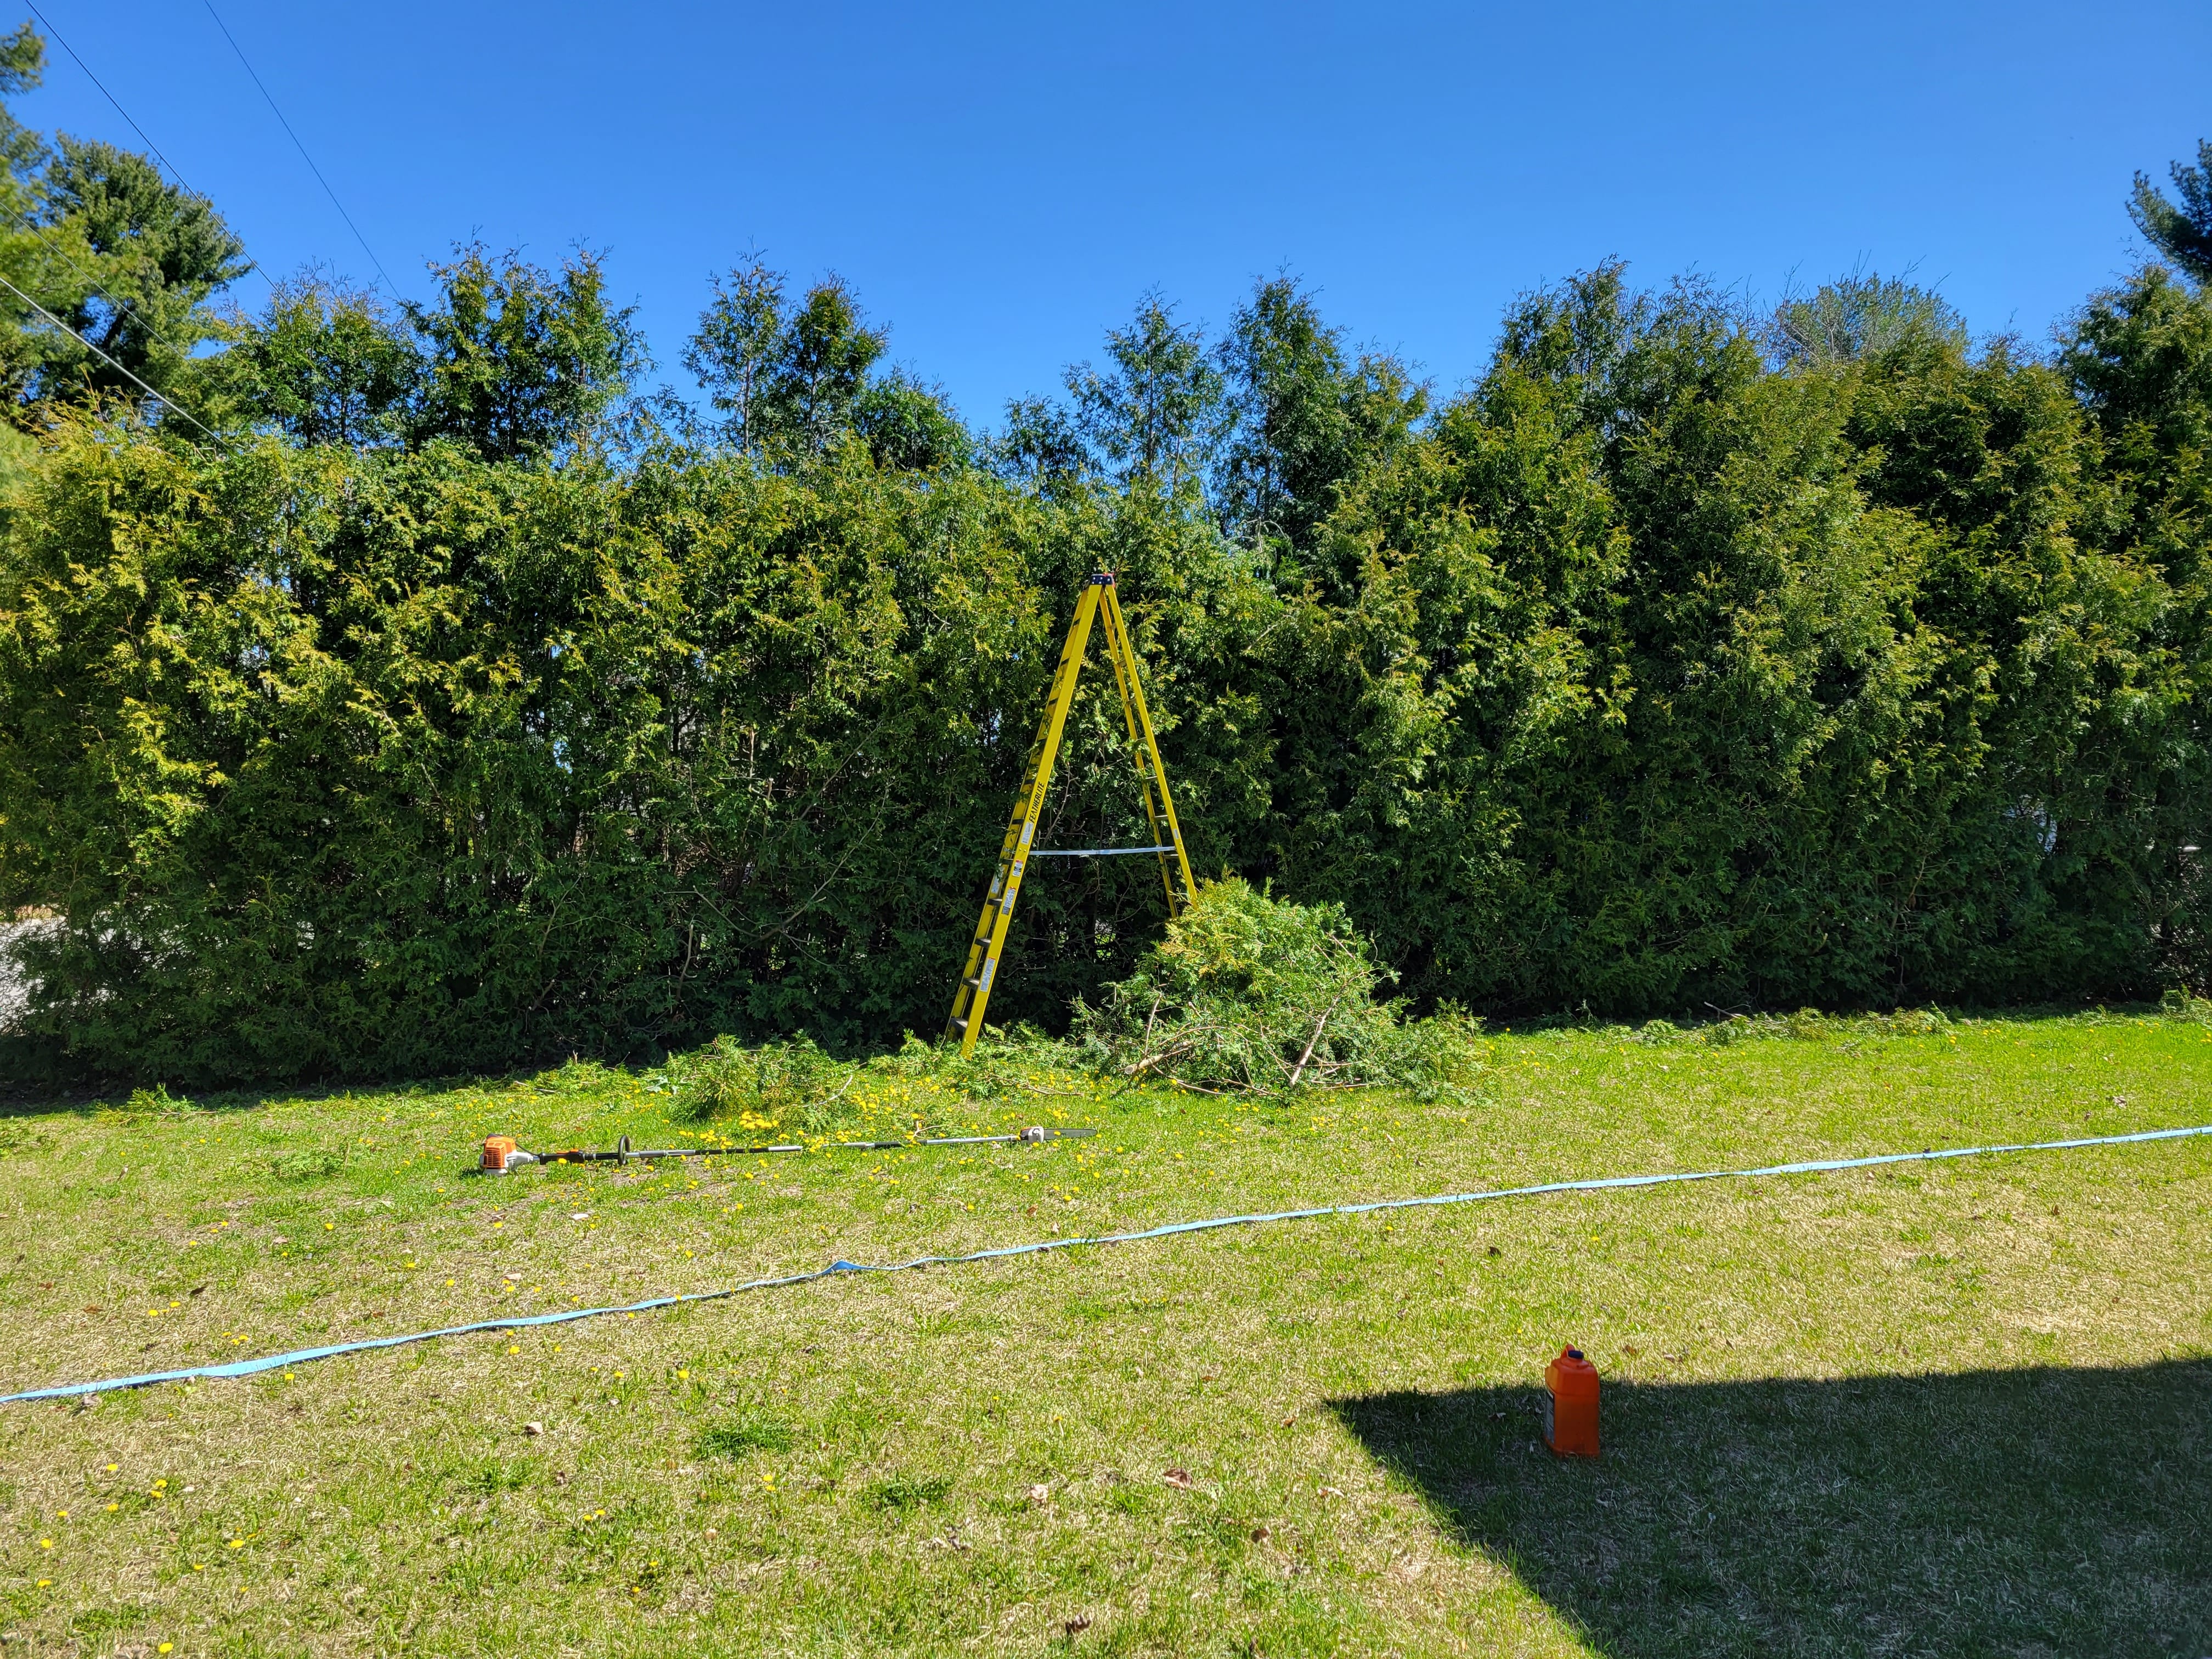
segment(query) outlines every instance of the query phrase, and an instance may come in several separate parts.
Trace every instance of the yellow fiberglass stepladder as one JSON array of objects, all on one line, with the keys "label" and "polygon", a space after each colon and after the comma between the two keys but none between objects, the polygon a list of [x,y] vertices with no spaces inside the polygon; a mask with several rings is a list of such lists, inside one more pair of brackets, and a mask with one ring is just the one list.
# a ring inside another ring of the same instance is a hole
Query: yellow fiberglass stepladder
[{"label": "yellow fiberglass stepladder", "polygon": [[[1051,686],[1039,731],[1027,757],[1023,781],[951,1012],[945,1036],[961,1037],[963,1055],[973,1054],[1027,862],[1036,857],[1085,858],[1151,853],[1158,855],[1170,917],[1194,894],[1194,884],[1139,678],[1137,659],[1117,600],[1114,573],[1099,571],[1085,583]],[[1032,846],[1094,619],[1102,625],[1115,674],[1154,844],[1146,847],[1046,851]]]}]

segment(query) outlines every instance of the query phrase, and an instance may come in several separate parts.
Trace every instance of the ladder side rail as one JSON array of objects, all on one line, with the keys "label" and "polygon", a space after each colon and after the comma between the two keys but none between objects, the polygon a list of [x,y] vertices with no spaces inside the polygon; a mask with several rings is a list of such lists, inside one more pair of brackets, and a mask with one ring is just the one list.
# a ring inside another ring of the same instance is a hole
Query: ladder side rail
[{"label": "ladder side rail", "polygon": [[961,1030],[984,952],[987,947],[1013,851],[1018,844],[1022,803],[1025,802],[1031,768],[1024,766],[1023,791],[1017,798],[1016,813],[1005,833],[992,883],[986,896],[957,990],[945,1034],[952,1036]]},{"label": "ladder side rail", "polygon": [[1042,748],[1035,777],[1024,799],[1019,836],[1006,872],[988,943],[973,987],[962,987],[971,993],[962,1038],[963,1056],[972,1054],[984,1023],[984,1013],[1052,772],[1102,588],[1095,582],[1087,586],[1079,601],[1048,706]]},{"label": "ladder side rail", "polygon": [[[1020,843],[1021,831],[1030,793],[1043,750],[1050,718],[1051,694],[1048,689],[1045,714],[1024,761],[1022,778],[987,895],[963,967],[945,1034],[948,1036],[958,1036],[964,1029],[971,995],[976,983],[1015,853]],[[1060,669],[1056,665],[1053,686],[1058,685]]]},{"label": "ladder side rail", "polygon": [[1019,786],[987,895],[963,969],[945,1033],[947,1037],[962,1035],[967,1026],[973,992],[976,988],[1012,863],[1021,843],[1022,828],[1029,809],[1029,801],[1051,728],[1053,705],[1069,659],[1066,641],[1056,665],[1039,727],[1026,755]]},{"label": "ladder side rail", "polygon": [[1130,688],[1146,747],[1160,793],[1160,799],[1182,875],[1187,900],[1195,898],[1195,884],[1146,701],[1136,670],[1135,651],[1112,586],[1105,588],[1103,602],[1111,612],[1114,628],[1123,640],[1130,664]]},{"label": "ladder side rail", "polygon": [[[1107,634],[1108,653],[1113,669],[1153,846],[1164,848],[1169,845],[1154,793],[1146,750],[1130,692],[1134,673],[1133,653],[1121,619],[1117,604],[1102,607]],[[1170,917],[1173,917],[1179,908],[1173,874],[1166,849],[1156,854]]]}]

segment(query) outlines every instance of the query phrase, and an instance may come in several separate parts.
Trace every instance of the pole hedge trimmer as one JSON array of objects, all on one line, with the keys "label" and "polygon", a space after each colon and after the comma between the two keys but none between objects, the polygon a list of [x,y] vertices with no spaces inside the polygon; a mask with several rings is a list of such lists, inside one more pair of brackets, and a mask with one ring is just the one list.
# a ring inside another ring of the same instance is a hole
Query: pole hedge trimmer
[{"label": "pole hedge trimmer", "polygon": [[[493,1135],[483,1142],[478,1173],[500,1176],[532,1164],[613,1163],[622,1164],[657,1160],[797,1153],[810,1150],[803,1143],[672,1149],[639,1149],[625,1133],[611,1151],[574,1149],[538,1153],[522,1149],[512,1136]],[[825,1143],[819,1150],[900,1150],[913,1146],[948,1146],[1008,1144],[1038,1144],[1058,1139],[1090,1138],[1098,1132],[1093,1128],[1052,1128],[1035,1125],[1018,1132],[1002,1134]]]}]

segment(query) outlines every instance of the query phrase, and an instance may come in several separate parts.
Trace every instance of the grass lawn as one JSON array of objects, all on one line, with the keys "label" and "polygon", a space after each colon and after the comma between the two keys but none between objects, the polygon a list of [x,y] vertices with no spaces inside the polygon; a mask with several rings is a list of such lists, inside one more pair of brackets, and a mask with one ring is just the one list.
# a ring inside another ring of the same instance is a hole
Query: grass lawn
[{"label": "grass lawn", "polygon": [[[666,1313],[445,1340],[267,1376],[0,1409],[0,1634],[8,1654],[889,1653],[2212,1655],[2212,1139],[1298,1222],[900,1275],[842,1277]],[[0,1384],[34,1387],[798,1271],[1230,1212],[1571,1177],[2135,1130],[2212,1121],[2212,1030],[2176,1019],[2093,1017],[1964,1023],[1933,1035],[1644,1045],[1613,1031],[1498,1036],[1476,1107],[1346,1092],[1296,1112],[1158,1093],[961,1099],[924,1079],[867,1073],[853,1093],[874,1123],[1097,1125],[1097,1138],[1023,1147],[726,1158],[642,1172],[559,1168],[463,1179],[486,1133],[557,1145],[680,1136],[644,1078],[573,1066],[537,1079],[140,1111],[31,1105],[0,1118]],[[1535,1443],[1541,1366],[1571,1339],[1605,1373],[1604,1458],[1559,1465]]]}]

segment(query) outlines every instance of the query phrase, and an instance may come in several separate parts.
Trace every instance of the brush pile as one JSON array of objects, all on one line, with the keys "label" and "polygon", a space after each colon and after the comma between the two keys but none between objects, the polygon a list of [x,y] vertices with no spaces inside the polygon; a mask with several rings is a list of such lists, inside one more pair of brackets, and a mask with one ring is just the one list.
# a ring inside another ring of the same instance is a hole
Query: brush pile
[{"label": "brush pile", "polygon": [[1408,1021],[1402,1003],[1378,1000],[1378,993],[1395,976],[1372,958],[1370,947],[1337,903],[1297,906],[1232,878],[1202,884],[1194,903],[1169,924],[1163,941],[1143,956],[1132,976],[1109,987],[1102,1007],[1077,1004],[1073,1037],[1093,1064],[1133,1081],[1164,1081],[1207,1092],[1277,1096],[1316,1089],[1395,1084],[1425,1097],[1460,1092],[1478,1064],[1474,1024],[1449,1007],[1433,1019]]}]

